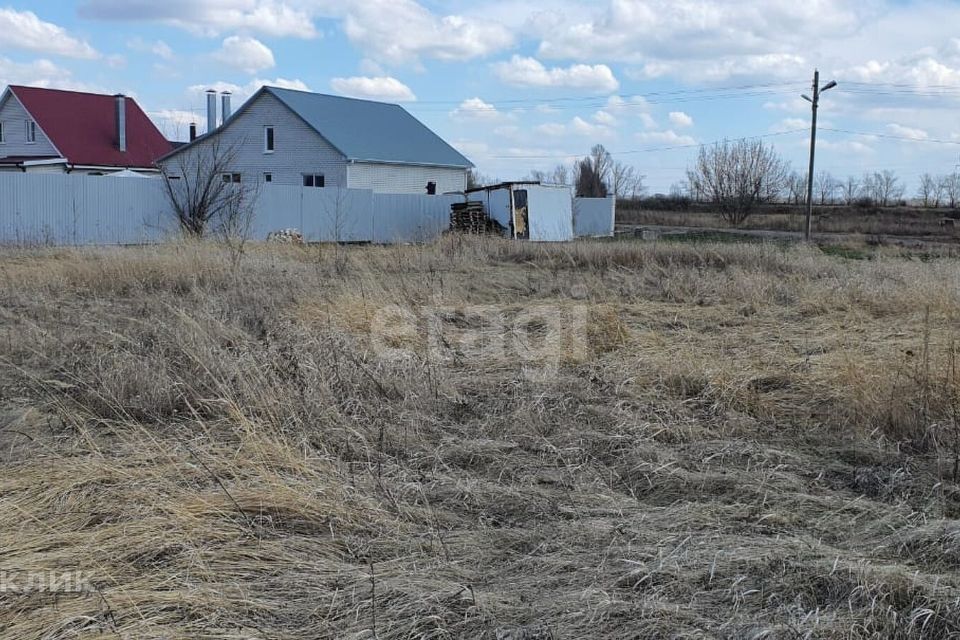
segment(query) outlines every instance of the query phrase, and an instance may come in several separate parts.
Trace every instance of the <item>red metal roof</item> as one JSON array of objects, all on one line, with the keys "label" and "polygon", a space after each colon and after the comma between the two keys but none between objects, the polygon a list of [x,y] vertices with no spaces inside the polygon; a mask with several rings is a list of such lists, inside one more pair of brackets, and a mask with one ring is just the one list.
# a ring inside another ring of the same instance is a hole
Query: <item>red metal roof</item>
[{"label": "red metal roof", "polygon": [[149,168],[154,166],[155,160],[171,151],[171,145],[132,98],[125,98],[127,152],[120,152],[117,145],[115,96],[12,85],[9,87],[57,149],[71,164],[84,165]]}]

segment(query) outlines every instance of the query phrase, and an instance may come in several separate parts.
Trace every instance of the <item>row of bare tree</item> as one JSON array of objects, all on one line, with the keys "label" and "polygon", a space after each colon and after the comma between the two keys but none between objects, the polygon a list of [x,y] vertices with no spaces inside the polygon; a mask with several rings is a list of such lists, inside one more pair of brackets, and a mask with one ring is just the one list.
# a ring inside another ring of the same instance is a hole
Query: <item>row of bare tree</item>
[{"label": "row of bare tree", "polygon": [[[776,202],[802,205],[807,203],[808,175],[791,170],[790,165],[779,156],[773,148],[758,140],[739,140],[701,147],[695,162],[688,170],[686,183],[675,188],[676,192],[696,201],[712,203],[723,217],[733,224],[741,224],[761,203]],[[834,204],[887,207],[902,204],[906,189],[894,171],[885,170],[865,173],[861,177],[851,176],[841,180],[824,171],[813,176],[813,201],[821,205]],[[926,207],[960,206],[960,172],[935,177],[929,174],[921,176],[916,201]]]},{"label": "row of bare tree", "polygon": [[601,143],[592,147],[589,155],[575,162],[572,167],[565,164],[557,164],[551,171],[533,170],[527,175],[529,179],[548,184],[568,185],[574,187],[578,197],[605,197],[612,194],[620,198],[632,198],[640,196],[645,192],[644,177],[635,167],[614,159]]}]

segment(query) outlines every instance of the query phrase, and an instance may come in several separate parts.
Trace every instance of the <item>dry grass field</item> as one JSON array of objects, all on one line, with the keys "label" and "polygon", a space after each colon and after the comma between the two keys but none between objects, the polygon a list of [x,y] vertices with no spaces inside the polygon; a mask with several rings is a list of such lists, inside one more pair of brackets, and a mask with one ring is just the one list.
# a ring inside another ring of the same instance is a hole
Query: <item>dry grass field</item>
[{"label": "dry grass field", "polygon": [[[863,237],[876,236],[911,236],[938,240],[953,241],[959,234],[960,222],[944,223],[945,218],[958,218],[958,211],[951,209],[925,209],[909,207],[892,207],[881,209],[863,209],[855,207],[831,206],[818,206],[814,208],[813,231],[818,234],[846,234]],[[621,207],[618,202],[617,223],[622,226],[655,225],[689,227],[733,228],[718,215],[702,205],[688,211],[665,211]],[[749,217],[739,228],[744,229],[789,232],[802,232],[805,224],[805,211],[802,207],[778,206],[774,205]]]},{"label": "dry grass field", "polygon": [[[960,638],[960,378],[960,259],[876,249],[869,260],[848,260],[813,248],[766,245],[589,242],[552,246],[449,237],[433,245],[404,247],[253,246],[237,270],[216,244],[79,250],[4,250],[0,255],[0,635],[5,639],[378,639]],[[77,589],[45,588],[40,576],[79,575]]]}]

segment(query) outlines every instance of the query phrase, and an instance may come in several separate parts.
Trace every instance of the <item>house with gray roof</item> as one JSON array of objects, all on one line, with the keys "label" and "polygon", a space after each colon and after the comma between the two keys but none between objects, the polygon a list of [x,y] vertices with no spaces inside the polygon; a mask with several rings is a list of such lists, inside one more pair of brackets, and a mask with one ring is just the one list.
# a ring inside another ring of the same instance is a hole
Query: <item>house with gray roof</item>
[{"label": "house with gray roof", "polygon": [[464,191],[471,162],[399,105],[264,86],[235,112],[230,114],[229,96],[223,96],[221,125],[217,126],[217,95],[210,90],[207,97],[207,132],[163,157],[159,162],[168,176],[173,176],[191,166],[191,158],[219,149],[222,154],[229,150],[229,166],[220,167],[225,181],[239,182],[258,181],[266,187],[273,184],[312,188],[341,187],[370,190],[381,193],[437,194]]}]

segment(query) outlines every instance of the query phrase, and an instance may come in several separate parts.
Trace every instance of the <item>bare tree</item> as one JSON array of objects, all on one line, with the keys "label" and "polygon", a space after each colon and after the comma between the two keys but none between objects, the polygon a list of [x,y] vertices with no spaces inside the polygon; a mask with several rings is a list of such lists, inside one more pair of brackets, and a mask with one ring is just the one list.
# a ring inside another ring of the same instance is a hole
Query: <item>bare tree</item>
[{"label": "bare tree", "polygon": [[880,206],[890,206],[894,205],[902,198],[904,191],[904,187],[900,185],[899,180],[893,171],[887,170],[880,172],[873,172],[871,181],[875,202]]},{"label": "bare tree", "polygon": [[[336,186],[330,189],[321,189],[321,207],[329,225],[330,238],[333,245],[333,266],[336,274],[342,274],[347,270],[348,262],[348,255],[341,245],[347,240],[347,223],[352,219],[349,200],[349,190],[343,187]],[[323,250],[323,241],[317,244],[319,257]]]},{"label": "bare tree", "polygon": [[562,163],[555,166],[551,174],[551,181],[555,184],[566,185],[570,185],[570,170],[568,166]]},{"label": "bare tree", "polygon": [[821,206],[832,202],[839,186],[839,182],[827,171],[821,171],[816,174],[814,185]]},{"label": "bare tree", "polygon": [[787,201],[792,204],[797,205],[804,204],[806,200],[806,189],[807,183],[805,174],[801,174],[795,171],[791,171],[786,176],[784,182],[783,189],[786,193]]},{"label": "bare tree", "polygon": [[861,186],[858,200],[868,200],[873,203],[878,204],[878,188],[874,173],[865,172],[861,180]]},{"label": "bare tree", "polygon": [[631,198],[636,196],[642,194],[644,188],[643,183],[645,176],[636,171],[636,168],[619,161],[614,161],[611,166],[610,171],[610,181],[611,189],[618,198]]},{"label": "bare tree", "polygon": [[482,183],[478,170],[475,168],[470,168],[467,170],[466,181],[466,185],[467,189],[471,189],[479,187]]},{"label": "bare tree", "polygon": [[930,173],[923,173],[920,177],[917,194],[917,198],[920,200],[923,207],[930,207],[934,199],[934,193],[939,182]]},{"label": "bare tree", "polygon": [[530,180],[538,182],[543,183],[547,182],[547,175],[544,171],[535,169],[530,171],[528,175]]},{"label": "bare tree", "polygon": [[840,195],[845,205],[853,205],[861,193],[861,188],[860,181],[854,176],[848,176],[846,180],[839,185]]},{"label": "bare tree", "polygon": [[592,161],[594,171],[605,184],[609,184],[614,161],[611,155],[602,144],[596,144],[591,148],[590,157]]},{"label": "bare tree", "polygon": [[960,173],[954,172],[955,173],[945,175],[941,180],[943,189],[943,196],[946,200],[950,208],[956,208],[960,202]]},{"label": "bare tree", "polygon": [[932,205],[935,209],[940,207],[946,194],[947,184],[946,176],[936,176],[934,180],[932,195]]},{"label": "bare tree", "polygon": [[161,168],[167,197],[173,213],[181,230],[190,236],[201,237],[210,231],[221,232],[226,229],[238,230],[241,226],[236,218],[251,216],[260,189],[257,179],[242,181],[242,174],[233,169],[237,153],[237,146],[223,146],[218,138],[214,137],[210,142],[196,145],[193,149],[177,155],[172,163],[164,163]]},{"label": "bare tree", "polygon": [[740,140],[735,142],[726,142],[701,147],[695,165],[688,170],[689,183],[700,185],[706,198],[716,206],[721,216],[733,225],[739,225],[750,215],[757,206],[774,198],[782,190],[787,177],[788,167],[771,146],[767,146],[760,140]]}]

